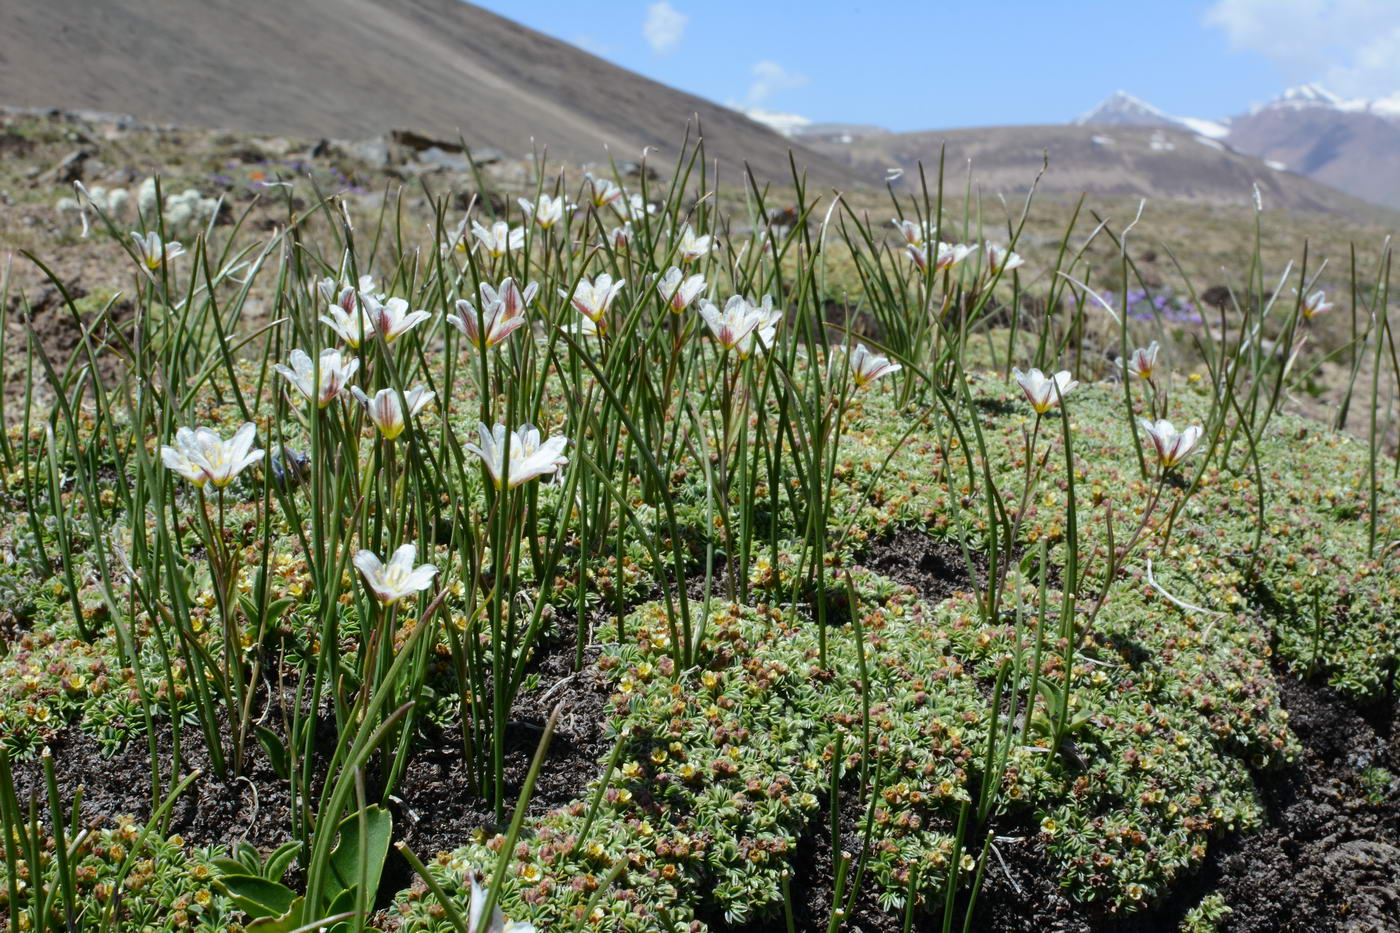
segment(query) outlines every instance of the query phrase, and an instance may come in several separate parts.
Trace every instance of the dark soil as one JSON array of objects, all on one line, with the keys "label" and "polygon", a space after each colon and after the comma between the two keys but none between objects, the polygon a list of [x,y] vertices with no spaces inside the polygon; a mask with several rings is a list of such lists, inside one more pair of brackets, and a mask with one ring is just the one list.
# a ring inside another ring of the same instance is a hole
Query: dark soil
[{"label": "dark soil", "polygon": [[986,568],[980,554],[973,552],[974,568],[970,575],[962,550],[952,543],[937,540],[920,531],[902,529],[872,544],[860,562],[865,567],[916,589],[923,600],[933,606],[954,594],[986,584]]},{"label": "dark soil", "polygon": [[[1221,933],[1271,933],[1275,931],[1334,931],[1338,933],[1391,933],[1400,929],[1400,777],[1400,717],[1393,699],[1371,709],[1359,709],[1331,689],[1280,675],[1283,703],[1306,752],[1294,767],[1257,776],[1269,823],[1259,833],[1223,841],[1208,860],[1202,879],[1222,894],[1234,912],[1220,925]],[[1389,781],[1368,783],[1362,773],[1381,767],[1390,774]]]},{"label": "dark soil", "polygon": [[[122,355],[108,349],[113,340],[112,329],[122,327],[132,319],[136,310],[130,301],[118,300],[104,316],[92,311],[81,317],[76,317],[64,298],[64,293],[50,282],[32,291],[25,302],[19,294],[10,295],[8,307],[8,340],[15,346],[23,346],[30,333],[53,367],[61,374],[75,355],[82,354],[82,362],[87,362],[84,333],[91,342],[98,371],[107,383],[113,382],[126,371],[126,362]],[[65,286],[68,298],[75,302],[87,295],[87,290],[70,279]],[[22,383],[15,382],[24,376],[22,369],[9,377],[11,391],[23,392]]]},{"label": "dark soil", "polygon": [[[603,709],[607,694],[598,671],[591,665],[571,675],[572,645],[563,643],[543,652],[537,664],[543,687],[517,699],[506,740],[507,822],[552,708],[559,705],[561,715],[527,809],[534,816],[577,799],[610,747],[603,733]],[[234,845],[243,840],[266,852],[290,839],[292,801],[285,781],[277,775],[258,742],[250,739],[243,777],[222,779],[215,775],[199,728],[187,724],[182,731],[183,775],[197,768],[204,772],[171,807],[169,832],[181,834],[189,845]],[[441,728],[420,721],[420,733],[410,761],[389,803],[394,816],[395,836],[423,859],[461,847],[475,829],[500,830],[490,801],[471,792],[462,757],[459,730],[451,724]],[[54,757],[61,796],[68,802],[81,786],[83,821],[94,822],[125,814],[143,821],[151,814],[149,750],[145,739],[130,742],[109,758],[90,734],[73,725],[59,732],[48,745]],[[386,866],[381,895],[389,894],[411,883],[409,867],[395,854]],[[22,800],[41,786],[37,760],[16,765],[16,786]],[[173,759],[173,741],[168,725],[160,725],[157,740],[158,758],[166,770]],[[335,740],[334,723],[324,723],[317,750],[328,755]],[[378,758],[365,770],[370,797],[377,796]],[[317,768],[317,781],[324,780],[324,767]],[[162,776],[168,793],[169,774]]]}]

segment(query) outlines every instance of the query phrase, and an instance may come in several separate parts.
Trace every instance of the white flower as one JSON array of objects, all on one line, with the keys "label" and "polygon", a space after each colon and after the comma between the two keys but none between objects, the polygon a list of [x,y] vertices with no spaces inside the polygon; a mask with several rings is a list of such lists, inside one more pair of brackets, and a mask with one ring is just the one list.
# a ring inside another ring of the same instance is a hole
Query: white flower
[{"label": "white flower", "polygon": [[994,276],[1002,272],[1009,272],[1024,265],[1024,260],[1020,255],[997,244],[988,244],[986,248],[988,274]]},{"label": "white flower", "polygon": [[[979,247],[973,245],[938,242],[936,246],[935,261],[935,269],[940,270],[950,269],[963,261]],[[923,244],[908,243],[905,250],[920,271],[926,270],[928,263],[928,253]]]},{"label": "white flower", "polygon": [[703,275],[692,275],[686,278],[679,267],[672,267],[656,281],[657,290],[672,312],[682,313],[707,286]]},{"label": "white flower", "polygon": [[431,313],[425,310],[409,311],[409,303],[404,299],[395,297],[384,300],[367,295],[363,296],[366,319],[372,322],[374,328],[383,338],[386,344],[392,344],[401,336],[414,327],[431,317]]},{"label": "white flower", "polygon": [[1155,369],[1160,348],[1158,342],[1154,340],[1145,348],[1136,348],[1130,356],[1126,371],[1145,380],[1151,380]]},{"label": "white flower", "polygon": [[392,388],[381,389],[373,397],[369,396],[358,387],[351,387],[351,393],[362,405],[371,421],[386,439],[394,440],[406,429],[408,417],[416,415],[435,397],[435,393],[421,386],[406,390],[403,394],[408,406],[407,417],[401,404],[398,391]]},{"label": "white flower", "polygon": [[957,244],[938,242],[936,268],[941,270],[951,268],[961,263],[977,249],[977,245]]},{"label": "white flower", "polygon": [[1146,419],[1139,419],[1140,423],[1150,438],[1157,453],[1159,462],[1164,469],[1170,469],[1179,463],[1192,452],[1204,432],[1200,425],[1191,426],[1178,433],[1170,421],[1163,419],[1153,422]]},{"label": "white flower", "polygon": [[363,340],[372,340],[376,324],[369,314],[360,298],[370,296],[360,296],[352,289],[347,288],[342,292],[341,300],[328,306],[326,315],[320,316],[319,320],[331,328],[350,348],[358,348]]},{"label": "white flower", "polygon": [[189,430],[181,427],[177,433],[175,445],[164,445],[161,449],[162,461],[167,468],[180,475],[198,487],[203,487],[209,479],[203,468],[192,458],[188,443],[184,442],[180,433]]},{"label": "white flower", "polygon": [[159,233],[153,231],[143,235],[135,230],[131,234],[137,254],[147,271],[152,273],[163,265],[169,264],[186,252],[181,243],[173,241],[162,243]]},{"label": "white flower", "polygon": [[721,312],[712,302],[706,301],[699,306],[699,313],[709,328],[715,340],[726,350],[737,349],[759,328],[770,325],[771,297],[769,301],[770,307],[756,307],[743,297],[737,295],[730,298]]},{"label": "white flower", "polygon": [[447,315],[447,321],[462,333],[480,349],[488,349],[504,340],[517,329],[527,323],[524,313],[538,291],[539,285],[531,281],[522,292],[511,276],[502,281],[499,291],[483,281],[479,286],[482,302],[482,310],[479,316],[474,304],[468,299],[460,299],[456,301],[457,314]]},{"label": "white flower", "polygon": [[1067,370],[1056,373],[1051,377],[1034,368],[1025,374],[1018,368],[1013,368],[1013,376],[1022,389],[1027,399],[1038,414],[1044,414],[1054,407],[1060,398],[1072,391],[1078,384]]},{"label": "white flower", "polygon": [[505,462],[507,442],[505,425],[498,424],[490,431],[484,423],[478,423],[479,444],[465,444],[464,449],[474,454],[483,461],[497,488],[513,488],[532,479],[553,473],[569,460],[562,454],[569,440],[564,436],[554,436],[542,442],[539,430],[527,423],[515,430],[509,439],[509,463]]},{"label": "white flower", "polygon": [[696,235],[688,223],[682,227],[678,243],[678,251],[683,263],[688,263],[707,256],[713,250],[713,238],[709,235]]},{"label": "white flower", "polygon": [[655,214],[657,209],[655,205],[645,202],[640,194],[633,193],[628,196],[624,211],[625,215],[631,219],[640,219]]},{"label": "white flower", "polygon": [[892,222],[900,232],[907,245],[922,248],[925,242],[930,236],[927,226],[907,219],[892,218]]},{"label": "white flower", "polygon": [[589,187],[589,195],[594,207],[601,208],[612,204],[623,197],[623,191],[612,180],[595,176],[591,173],[585,173],[585,180]]},{"label": "white flower", "polygon": [[1300,307],[1301,314],[1306,319],[1329,312],[1335,305],[1326,300],[1324,291],[1318,290],[1306,296],[1302,300]]},{"label": "white flower", "polygon": [[331,277],[325,277],[315,283],[315,289],[326,305],[335,304],[348,313],[355,310],[361,295],[383,298],[376,293],[376,280],[371,274],[360,275],[357,286],[346,283],[339,283]]},{"label": "white flower", "polygon": [[634,235],[633,227],[629,221],[609,232],[609,240],[614,250],[619,251],[625,251],[629,249]]},{"label": "white flower", "polygon": [[[858,387],[862,387],[886,375],[903,369],[901,364],[893,362],[884,356],[873,353],[863,344],[858,343],[846,355],[853,382]],[[836,352],[846,352],[842,347],[832,348]]]},{"label": "white flower", "polygon": [[328,276],[311,282],[311,293],[313,298],[319,295],[323,302],[327,304],[336,303],[339,290],[339,285],[336,279]]},{"label": "white flower", "polygon": [[470,248],[468,227],[477,225],[468,217],[463,218],[458,224],[447,242],[441,248],[443,252],[455,251],[466,253]]},{"label": "white flower", "polygon": [[566,204],[563,196],[553,197],[542,193],[538,202],[532,202],[525,198],[518,198],[518,202],[525,214],[543,229],[550,229],[561,221],[566,210]]},{"label": "white flower", "polygon": [[262,459],[263,451],[252,447],[257,429],[253,423],[247,421],[230,440],[223,440],[213,429],[206,427],[195,429],[184,427],[178,429],[173,446],[162,446],[162,461],[167,467],[183,476],[199,488],[210,482],[218,489],[227,486],[246,468]]},{"label": "white flower", "polygon": [[746,359],[757,349],[760,353],[773,345],[777,325],[784,318],[784,312],[780,309],[775,310],[772,306],[772,295],[764,295],[761,304],[754,309],[759,316],[759,322],[753,330],[739,341],[737,348],[740,359]]},{"label": "white flower", "polygon": [[564,289],[558,290],[561,297],[568,298],[577,311],[597,324],[610,308],[620,290],[625,284],[625,280],[612,281],[610,274],[602,273],[592,282],[585,278],[580,280],[572,293]]},{"label": "white flower", "polygon": [[353,284],[338,282],[329,275],[315,283],[315,290],[326,304],[339,304],[349,312],[351,306],[345,302],[356,296],[356,291],[362,291],[366,294],[374,294],[375,287],[374,276],[368,275],[362,275],[357,289]]},{"label": "white flower", "polygon": [[575,323],[563,326],[562,330],[569,333],[574,333],[584,336],[599,336],[608,332],[609,328],[608,316],[600,317],[597,321],[583,314]]},{"label": "white flower", "polygon": [[414,566],[417,555],[416,544],[409,543],[401,546],[394,552],[386,565],[372,552],[361,548],[353,557],[353,564],[361,573],[367,586],[384,607],[429,587],[438,571],[431,563]]},{"label": "white flower", "polygon": [[358,359],[346,361],[338,349],[323,349],[314,363],[308,354],[299,349],[292,350],[289,356],[290,367],[280,364],[275,365],[276,371],[282,375],[308,399],[314,399],[319,407],[324,407],[340,394],[360,366]]},{"label": "white flower", "polygon": [[491,257],[496,258],[504,256],[507,252],[521,249],[524,244],[526,231],[524,227],[511,228],[505,221],[497,221],[487,228],[473,220],[472,225],[472,235],[476,238]]},{"label": "white flower", "polygon": [[492,915],[488,923],[484,927],[482,923],[488,893],[485,887],[481,884],[476,872],[468,870],[471,881],[471,892],[468,912],[467,933],[536,933],[536,927],[530,923],[506,920],[499,906],[493,906]]},{"label": "white flower", "polygon": [[484,306],[497,302],[501,303],[503,312],[509,317],[522,316],[540,289],[538,283],[529,282],[523,292],[512,277],[504,278],[498,288],[494,288],[487,282],[479,282],[479,292]]}]

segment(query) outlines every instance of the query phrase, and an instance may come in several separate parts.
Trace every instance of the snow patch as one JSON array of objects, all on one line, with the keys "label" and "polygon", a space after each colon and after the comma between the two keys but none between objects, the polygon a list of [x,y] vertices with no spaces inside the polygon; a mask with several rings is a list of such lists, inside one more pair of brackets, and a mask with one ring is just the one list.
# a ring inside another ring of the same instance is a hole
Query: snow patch
[{"label": "snow patch", "polygon": [[1250,112],[1255,113],[1268,110],[1290,110],[1325,109],[1348,113],[1367,113],[1389,119],[1400,119],[1400,92],[1377,98],[1345,98],[1326,89],[1317,84],[1307,84],[1286,89],[1280,96],[1264,104],[1253,107]]},{"label": "snow patch", "polygon": [[1371,112],[1381,116],[1392,118],[1400,118],[1400,91],[1388,96],[1371,100]]},{"label": "snow patch", "polygon": [[751,119],[768,127],[784,136],[792,137],[812,123],[811,119],[801,115],[767,110],[762,108],[740,108],[740,112]]},{"label": "snow patch", "polygon": [[1263,162],[1267,167],[1275,171],[1286,171],[1288,168],[1286,164],[1282,162],[1274,160],[1267,159]]},{"label": "snow patch", "polygon": [[1230,128],[1227,122],[1222,122],[1190,117],[1175,117],[1174,119],[1199,136],[1214,139],[1220,139],[1226,137],[1230,132]]},{"label": "snow patch", "polygon": [[1343,98],[1315,83],[1310,83],[1286,89],[1278,99],[1278,102],[1290,102],[1296,105],[1305,106],[1311,105],[1338,106],[1346,103]]}]

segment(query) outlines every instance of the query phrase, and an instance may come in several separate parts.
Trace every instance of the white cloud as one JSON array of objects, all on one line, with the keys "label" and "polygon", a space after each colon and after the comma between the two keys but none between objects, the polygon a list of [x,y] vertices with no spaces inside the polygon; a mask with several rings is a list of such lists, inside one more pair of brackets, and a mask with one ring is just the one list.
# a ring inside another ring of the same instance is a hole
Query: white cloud
[{"label": "white cloud", "polygon": [[676,9],[666,0],[660,0],[649,5],[643,27],[643,36],[656,54],[664,54],[675,48],[681,40],[689,17]]},{"label": "white cloud", "polygon": [[1261,54],[1276,63],[1293,82],[1314,81],[1346,96],[1377,97],[1400,91],[1400,4],[1392,0],[1217,0],[1205,13],[1205,23],[1222,29],[1235,49]]},{"label": "white cloud", "polygon": [[747,91],[746,104],[751,107],[760,104],[775,93],[800,87],[808,83],[808,76],[788,70],[772,60],[762,60],[753,65],[751,71],[753,79]]}]

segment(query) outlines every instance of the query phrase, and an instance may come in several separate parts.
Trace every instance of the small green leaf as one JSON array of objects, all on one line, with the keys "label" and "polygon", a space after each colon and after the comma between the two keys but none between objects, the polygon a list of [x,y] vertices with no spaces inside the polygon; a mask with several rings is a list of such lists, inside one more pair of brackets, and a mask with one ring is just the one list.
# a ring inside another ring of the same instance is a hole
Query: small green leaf
[{"label": "small green leaf", "polygon": [[211,860],[210,864],[215,868],[218,875],[240,875],[249,873],[246,865],[237,860],[229,858],[216,858]]},{"label": "small green leaf", "polygon": [[288,779],[290,775],[290,757],[282,737],[269,728],[255,724],[254,729],[256,736],[268,755],[271,766],[280,778]]},{"label": "small green leaf", "polygon": [[301,843],[294,841],[286,843],[270,854],[264,864],[262,873],[265,878],[275,882],[279,882],[289,866],[301,851]]},{"label": "small green leaf", "polygon": [[245,874],[222,875],[217,882],[219,887],[227,893],[238,908],[254,918],[276,918],[284,916],[300,898],[285,886],[257,875]]}]

